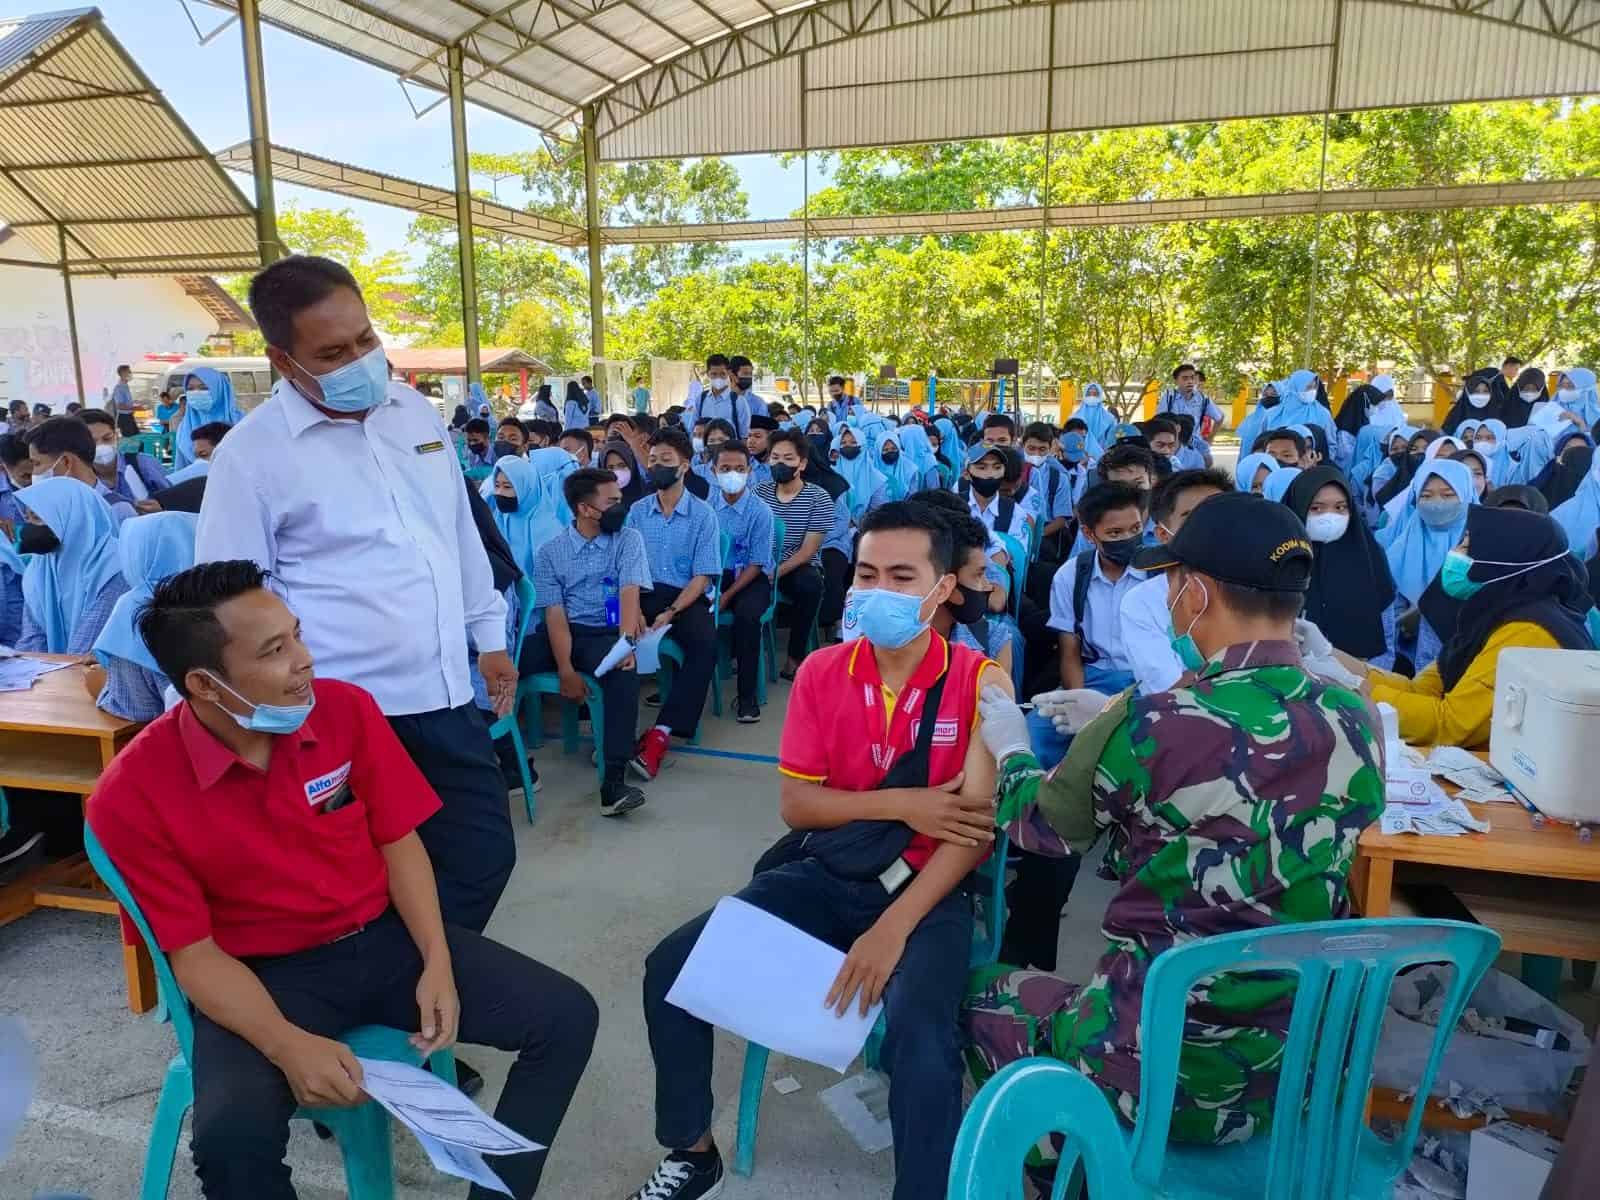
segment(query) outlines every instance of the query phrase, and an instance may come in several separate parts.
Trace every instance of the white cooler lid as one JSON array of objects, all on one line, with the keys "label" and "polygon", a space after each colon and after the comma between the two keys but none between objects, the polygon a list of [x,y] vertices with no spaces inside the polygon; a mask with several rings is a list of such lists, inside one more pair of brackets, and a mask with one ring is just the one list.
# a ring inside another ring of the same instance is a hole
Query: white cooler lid
[{"label": "white cooler lid", "polygon": [[1497,663],[1497,684],[1513,679],[1531,693],[1548,698],[1565,707],[1583,710],[1600,708],[1600,651],[1588,651],[1518,647],[1503,650]]}]

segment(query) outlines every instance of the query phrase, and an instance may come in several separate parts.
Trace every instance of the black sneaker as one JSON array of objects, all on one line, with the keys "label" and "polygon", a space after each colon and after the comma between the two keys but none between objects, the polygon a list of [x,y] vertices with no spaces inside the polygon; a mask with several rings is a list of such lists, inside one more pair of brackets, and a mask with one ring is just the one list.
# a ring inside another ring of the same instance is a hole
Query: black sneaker
[{"label": "black sneaker", "polygon": [[641,789],[624,783],[603,785],[601,792],[601,815],[605,817],[617,817],[622,816],[644,805],[646,801],[646,795]]},{"label": "black sneaker", "polygon": [[662,704],[662,697],[660,691],[653,691],[644,696],[643,700],[646,706],[659,708]]},{"label": "black sneaker", "polygon": [[709,1158],[709,1165],[697,1165],[687,1156],[675,1151],[663,1159],[644,1186],[630,1196],[629,1200],[711,1200],[722,1193],[724,1178],[723,1164],[714,1147],[707,1155],[694,1155],[695,1160]]},{"label": "black sneaker", "polygon": [[760,722],[761,716],[759,707],[756,703],[740,701],[737,707],[737,722],[743,724],[751,724]]}]

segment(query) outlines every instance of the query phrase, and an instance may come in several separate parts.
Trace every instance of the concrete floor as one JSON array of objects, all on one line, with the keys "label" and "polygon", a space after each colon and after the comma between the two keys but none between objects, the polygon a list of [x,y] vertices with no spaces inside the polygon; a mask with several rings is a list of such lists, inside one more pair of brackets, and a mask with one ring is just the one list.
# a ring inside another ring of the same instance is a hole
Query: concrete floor
[{"label": "concrete floor", "polygon": [[[648,789],[650,804],[621,822],[600,819],[588,757],[567,759],[553,743],[538,753],[544,786],[534,827],[515,814],[520,862],[488,932],[582,981],[600,1001],[602,1036],[550,1161],[541,1194],[566,1200],[622,1200],[647,1177],[659,1154],[652,1135],[653,1076],[639,1003],[643,960],[659,938],[747,880],[752,862],[783,831],[776,809],[775,770],[770,764],[679,754]],[[136,1196],[149,1124],[173,1043],[170,1030],[127,1012],[116,924],[105,917],[44,910],[0,930],[0,1012],[21,1016],[41,1059],[38,1088],[20,1139],[0,1171],[0,1200],[26,1200],[41,1190],[76,1192],[100,1200]],[[887,1198],[892,1184],[892,1155],[864,1155],[819,1103],[817,1093],[838,1080],[830,1071],[775,1056],[764,1098],[756,1175],[729,1178],[727,1200],[815,1200],[820,1197]],[[1087,870],[1081,874],[1063,930],[1062,973],[1083,979],[1099,952],[1098,923],[1110,888]],[[345,1194],[337,1151],[297,1122],[289,1153],[302,1198],[326,1200]],[[787,685],[778,684],[759,726],[739,726],[726,717],[706,723],[705,746],[775,756]],[[397,1133],[395,1155],[401,1198],[460,1196],[465,1188],[434,1173],[407,1134]],[[717,1139],[731,1153],[743,1042],[719,1035],[716,1061]],[[497,1096],[508,1056],[476,1048],[467,1055],[489,1078],[484,1100]],[[176,1199],[199,1196],[183,1145],[169,1194]],[[801,1091],[779,1096],[770,1083],[785,1074],[800,1080]]]}]

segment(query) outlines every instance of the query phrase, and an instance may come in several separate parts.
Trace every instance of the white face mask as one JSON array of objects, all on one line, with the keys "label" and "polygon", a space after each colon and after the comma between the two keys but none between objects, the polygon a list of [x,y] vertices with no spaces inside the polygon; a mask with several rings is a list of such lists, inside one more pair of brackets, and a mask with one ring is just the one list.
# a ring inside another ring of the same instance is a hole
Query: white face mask
[{"label": "white face mask", "polygon": [[1026,462],[1035,467],[1042,467],[1046,460],[1046,456],[1041,454],[1029,454],[1025,456]]},{"label": "white face mask", "polygon": [[726,390],[730,384],[726,377],[712,377],[709,381],[709,386],[713,392],[720,393]]},{"label": "white face mask", "polygon": [[95,452],[94,459],[96,466],[107,466],[115,463],[118,451],[114,444],[97,444]]},{"label": "white face mask", "polygon": [[704,439],[700,437],[692,437],[691,441],[693,449],[695,453],[703,453],[705,446]]},{"label": "white face mask", "polygon": [[1486,392],[1474,392],[1469,394],[1469,403],[1472,407],[1481,409],[1488,406],[1490,402],[1490,394]]},{"label": "white face mask", "polygon": [[1309,403],[1314,403],[1317,401],[1318,389],[1314,387],[1304,389],[1300,392],[1303,401]]},{"label": "white face mask", "polygon": [[1480,437],[1474,441],[1472,448],[1475,450],[1485,454],[1493,454],[1497,449],[1497,443],[1492,439],[1486,440]]},{"label": "white face mask", "polygon": [[725,494],[730,496],[737,495],[744,491],[748,481],[748,476],[745,472],[734,470],[717,472],[716,478],[718,485]]},{"label": "white face mask", "polygon": [[1092,407],[1101,405],[1103,401],[1103,397],[1098,393],[1094,392],[1089,392],[1084,395],[1083,402],[1086,406]]},{"label": "white face mask", "polygon": [[1578,393],[1576,389],[1568,386],[1563,386],[1557,393],[1559,401],[1565,405],[1570,405],[1575,403],[1578,397]]},{"label": "white face mask", "polygon": [[630,468],[615,468],[612,473],[613,473],[619,486],[625,488],[628,486],[632,478],[632,473]]},{"label": "white face mask", "polygon": [[1305,523],[1308,536],[1313,542],[1328,543],[1336,541],[1344,535],[1348,528],[1350,519],[1349,514],[1333,513],[1319,513],[1308,516]]},{"label": "white face mask", "polygon": [[1536,390],[1520,390],[1519,395],[1520,399],[1526,403],[1533,403],[1539,400],[1540,392]]}]

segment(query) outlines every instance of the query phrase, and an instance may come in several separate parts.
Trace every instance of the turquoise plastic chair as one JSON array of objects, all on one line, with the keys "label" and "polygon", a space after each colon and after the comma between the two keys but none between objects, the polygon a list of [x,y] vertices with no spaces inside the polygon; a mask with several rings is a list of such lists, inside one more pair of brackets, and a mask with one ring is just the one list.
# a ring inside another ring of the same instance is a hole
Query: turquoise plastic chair
[{"label": "turquoise plastic chair", "polygon": [[[525,704],[532,707],[532,722],[526,726],[530,734],[535,749],[545,744],[538,698],[544,695],[560,697],[562,704],[562,740],[564,753],[570,756],[579,752],[579,705],[560,696],[560,680],[557,672],[551,671],[522,676],[519,681],[517,696],[517,712],[522,715]],[[586,692],[585,703],[588,707],[596,752],[595,756],[599,783],[604,784],[605,771],[604,758],[599,752],[604,743],[604,701],[598,680],[591,675],[580,673]]]},{"label": "turquoise plastic chair", "polygon": [[[778,591],[775,581],[770,590],[769,603],[761,618],[757,682],[757,704],[766,706],[768,678],[776,680],[776,639],[773,627],[778,601]],[[733,626],[733,615],[730,611],[718,614],[717,625],[719,633],[717,670],[713,677],[711,701],[713,714],[718,717],[722,716],[721,680],[733,678],[735,666],[732,659],[731,640],[725,643],[719,635],[722,630],[731,630]],[[774,546],[775,562],[781,562],[787,526],[780,518],[774,517]]]},{"label": "turquoise plastic chair", "polygon": [[[963,1120],[953,1159],[947,1200],[1021,1200],[1025,1153],[1048,1133],[1066,1135],[1053,1194],[1059,1200],[1080,1163],[1090,1196],[1128,1200],[1334,1200],[1376,1200],[1392,1195],[1395,1180],[1410,1162],[1424,1107],[1443,1052],[1469,997],[1500,950],[1500,935],[1479,925],[1431,920],[1345,920],[1283,926],[1198,939],[1157,956],[1146,979],[1141,1016],[1142,1046],[1139,1119],[1131,1131],[1121,1124],[1104,1095],[1085,1075],[1055,1060],[1027,1059],[1004,1068],[982,1089]],[[1188,997],[1196,981],[1225,971],[1291,970],[1299,976],[1270,1133],[1241,1144],[1217,1147],[1167,1143]],[[1389,1143],[1367,1129],[1366,1108],[1375,1055],[1393,981],[1400,970],[1428,963],[1450,963],[1453,970],[1431,1052],[1401,1136]]]},{"label": "turquoise plastic chair", "polygon": [[[493,740],[510,736],[515,751],[523,789],[526,817],[531,825],[536,817],[536,799],[527,762],[527,749],[520,726],[520,703],[514,702],[510,712],[493,723],[489,731]],[[511,653],[512,664],[518,663],[526,636],[534,624],[537,611],[535,590],[531,581],[524,576],[515,584],[518,607],[517,631]]]},{"label": "turquoise plastic chair", "polygon": [[473,482],[480,482],[489,477],[493,471],[493,466],[481,466],[466,469],[464,473],[467,479]]},{"label": "turquoise plastic chair", "polygon": [[[93,867],[136,926],[152,958],[163,1008],[178,1041],[178,1052],[169,1064],[157,1104],[139,1194],[140,1200],[163,1200],[167,1195],[184,1116],[195,1100],[191,1062],[193,1051],[193,1020],[190,1005],[129,889],[86,822],[84,829],[85,849]],[[348,1192],[352,1200],[392,1200],[394,1189],[388,1114],[380,1105],[371,1101],[353,1108],[299,1109],[293,1116],[313,1121],[332,1132],[342,1151]],[[380,1026],[363,1026],[346,1032],[340,1039],[358,1056],[417,1065],[421,1060],[404,1031]],[[430,1057],[430,1070],[453,1085],[456,1080],[454,1053],[444,1049]]]},{"label": "turquoise plastic chair", "polygon": [[[969,960],[972,969],[991,965],[997,960],[1006,921],[1005,881],[1009,843],[1006,834],[998,832],[992,855],[976,871],[984,887],[977,899],[977,917]],[[752,1042],[747,1045],[741,1085],[734,1163],[734,1169],[739,1175],[752,1176],[761,1103],[770,1053],[768,1048]],[[863,1057],[868,1068],[877,1069],[886,1025],[881,1015],[864,1048]]]}]

